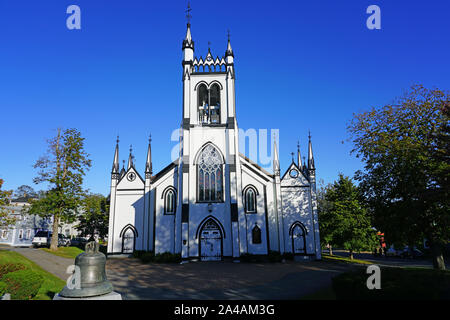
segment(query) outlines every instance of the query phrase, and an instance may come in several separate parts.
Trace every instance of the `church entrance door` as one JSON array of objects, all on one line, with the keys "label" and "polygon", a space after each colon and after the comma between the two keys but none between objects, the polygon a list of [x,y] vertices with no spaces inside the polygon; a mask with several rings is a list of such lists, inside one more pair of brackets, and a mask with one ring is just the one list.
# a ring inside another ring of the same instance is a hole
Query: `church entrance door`
[{"label": "church entrance door", "polygon": [[129,228],[129,229],[126,230],[123,236],[122,253],[132,253],[134,252],[135,242],[135,236],[133,230]]},{"label": "church entrance door", "polygon": [[292,230],[292,241],[293,253],[296,254],[306,254],[306,245],[304,229],[299,225],[297,223]]},{"label": "church entrance door", "polygon": [[218,261],[222,260],[222,236],[219,228],[215,222],[211,220],[206,223],[202,229],[200,236],[199,251],[200,251],[201,261]]}]

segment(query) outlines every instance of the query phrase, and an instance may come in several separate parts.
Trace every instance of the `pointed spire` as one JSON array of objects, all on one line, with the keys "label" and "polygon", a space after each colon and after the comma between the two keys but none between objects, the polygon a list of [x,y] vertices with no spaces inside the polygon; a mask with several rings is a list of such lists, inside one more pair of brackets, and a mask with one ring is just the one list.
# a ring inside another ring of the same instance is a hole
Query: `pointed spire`
[{"label": "pointed spire", "polygon": [[279,176],[280,174],[280,167],[278,153],[277,147],[275,133],[274,135],[274,151],[273,168],[274,174]]},{"label": "pointed spire", "polygon": [[149,140],[148,149],[146,162],[146,166],[145,173],[151,175],[152,173],[152,168],[151,151],[151,135],[150,133]]},{"label": "pointed spire", "polygon": [[234,57],[234,54],[231,46],[230,37],[230,32],[228,29],[228,40],[227,49],[225,55],[225,57],[230,56]]},{"label": "pointed spire", "polygon": [[308,157],[308,168],[309,170],[313,170],[315,169],[313,153],[312,149],[312,145],[310,131],[309,134],[309,140]]},{"label": "pointed spire", "polygon": [[192,10],[190,6],[190,2],[188,2],[188,5],[186,11],[187,27],[185,39],[183,41],[182,49],[185,50],[183,49],[189,48],[194,49],[194,43],[192,39],[190,27],[191,27],[190,21],[192,17],[190,13]]},{"label": "pointed spire", "polygon": [[120,172],[120,178],[122,178],[125,174],[126,173],[125,166],[125,160],[123,160],[123,166]]},{"label": "pointed spire", "polygon": [[302,162],[301,158],[300,145],[298,140],[297,147],[297,165],[300,170],[302,170]]},{"label": "pointed spire", "polygon": [[132,167],[134,167],[133,160],[134,156],[133,158],[132,151],[132,145],[130,145],[130,152],[128,162],[127,170],[128,170]]},{"label": "pointed spire", "polygon": [[115,152],[113,164],[112,171],[112,173],[118,173],[119,171],[119,136],[117,136]]}]

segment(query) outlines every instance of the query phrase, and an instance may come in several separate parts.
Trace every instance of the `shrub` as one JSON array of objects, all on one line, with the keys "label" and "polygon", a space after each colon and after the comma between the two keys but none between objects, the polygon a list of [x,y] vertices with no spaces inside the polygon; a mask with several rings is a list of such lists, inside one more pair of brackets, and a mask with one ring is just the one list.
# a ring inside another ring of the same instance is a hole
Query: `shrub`
[{"label": "shrub", "polygon": [[283,253],[282,257],[287,260],[294,260],[294,254],[291,252],[285,252],[287,253]]},{"label": "shrub", "polygon": [[8,263],[6,264],[1,264],[0,267],[0,278],[1,280],[3,276],[9,273],[25,269],[25,267],[23,264],[17,263]]},{"label": "shrub", "polygon": [[159,263],[177,263],[181,262],[181,254],[175,254],[168,252],[163,252],[165,253],[160,253],[156,254],[154,258],[154,262]]},{"label": "shrub", "polygon": [[155,255],[153,251],[145,252],[146,251],[141,251],[133,254],[134,257],[138,258],[144,263],[154,262],[155,263],[178,263],[182,261],[181,256],[181,254],[174,254],[169,252],[159,253]]},{"label": "shrub", "polygon": [[144,254],[148,252],[141,250],[135,250],[132,255],[135,258],[139,258]]},{"label": "shrub", "polygon": [[270,250],[272,251],[269,251],[268,258],[269,262],[281,262],[283,257],[282,256],[279,252]]},{"label": "shrub", "polygon": [[1,279],[6,285],[6,292],[11,294],[12,299],[22,300],[26,300],[30,299],[36,295],[44,280],[41,275],[33,271],[25,269],[8,273]]},{"label": "shrub", "polygon": [[267,261],[267,259],[266,255],[259,255],[247,253],[245,253],[240,256],[240,260],[243,262],[249,262],[258,263]]}]

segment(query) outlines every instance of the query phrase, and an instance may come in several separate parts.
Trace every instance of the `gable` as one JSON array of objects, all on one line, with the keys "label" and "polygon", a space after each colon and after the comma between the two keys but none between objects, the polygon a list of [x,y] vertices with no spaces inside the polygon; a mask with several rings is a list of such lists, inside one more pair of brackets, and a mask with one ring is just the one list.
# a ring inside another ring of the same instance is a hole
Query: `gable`
[{"label": "gable", "polygon": [[[293,161],[290,166],[284,174],[282,178],[281,179],[281,186],[309,186],[309,181],[305,176],[303,173],[297,166]],[[290,173],[292,169],[293,170],[297,172],[297,177],[292,177]]]},{"label": "gable", "polygon": [[125,174],[121,179],[118,184],[117,187],[118,190],[123,189],[129,190],[130,189],[143,189],[145,184],[144,181],[137,171],[136,171],[134,167],[131,167]]}]

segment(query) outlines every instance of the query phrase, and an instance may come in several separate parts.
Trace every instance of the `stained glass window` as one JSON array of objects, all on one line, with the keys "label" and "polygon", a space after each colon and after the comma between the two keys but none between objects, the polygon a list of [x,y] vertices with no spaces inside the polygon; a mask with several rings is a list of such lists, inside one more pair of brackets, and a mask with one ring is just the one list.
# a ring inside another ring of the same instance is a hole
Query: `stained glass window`
[{"label": "stained glass window", "polygon": [[251,188],[249,188],[245,193],[245,200],[246,208],[246,212],[256,212],[256,196],[255,191]]},{"label": "stained glass window", "polygon": [[198,200],[206,202],[218,202],[223,200],[222,170],[223,162],[219,153],[212,145],[207,145],[201,152],[198,162]]}]

